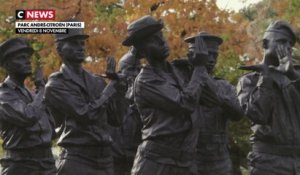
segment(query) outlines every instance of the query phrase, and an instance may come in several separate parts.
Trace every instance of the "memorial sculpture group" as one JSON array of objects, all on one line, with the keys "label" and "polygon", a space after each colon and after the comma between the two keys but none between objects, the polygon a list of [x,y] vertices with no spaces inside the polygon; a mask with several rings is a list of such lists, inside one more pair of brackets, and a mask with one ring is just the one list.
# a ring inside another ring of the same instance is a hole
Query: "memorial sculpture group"
[{"label": "memorial sculpture group", "polygon": [[[203,31],[184,39],[188,46],[187,57],[168,62],[169,48],[161,30],[164,26],[163,22],[150,16],[144,16],[132,22],[128,27],[128,34],[121,44],[129,47],[128,51],[119,61],[119,69],[116,73],[116,63],[113,57],[107,58],[107,69],[104,77],[94,75],[82,67],[85,57],[85,41],[89,36],[84,33],[82,29],[70,29],[68,34],[58,34],[54,36],[57,52],[62,62],[60,70],[50,75],[46,83],[43,78],[42,70],[38,69],[34,75],[35,92],[30,92],[23,81],[32,74],[31,61],[33,50],[27,39],[21,37],[8,39],[0,45],[0,66],[6,70],[8,76],[0,85],[0,129],[3,142],[4,154],[1,160],[2,175],[130,175],[233,175],[233,169],[228,148],[228,135],[227,126],[229,121],[237,121],[245,116],[251,120],[253,133],[251,137],[252,150],[248,155],[250,175],[300,175],[300,71],[292,56],[293,47],[296,41],[296,36],[288,22],[278,20],[271,23],[266,30],[263,39],[264,58],[261,64],[240,67],[250,72],[240,78],[237,89],[226,80],[213,76],[213,72],[218,56],[219,46],[224,42],[220,37]],[[51,150],[54,138],[62,150],[56,163]],[[139,61],[146,58],[147,64],[142,66]]]}]

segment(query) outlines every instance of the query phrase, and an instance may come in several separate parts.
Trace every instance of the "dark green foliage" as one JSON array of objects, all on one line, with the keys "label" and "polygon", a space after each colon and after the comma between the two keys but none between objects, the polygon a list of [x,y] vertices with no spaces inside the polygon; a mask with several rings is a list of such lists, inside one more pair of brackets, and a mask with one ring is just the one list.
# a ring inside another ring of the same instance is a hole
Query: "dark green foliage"
[{"label": "dark green foliage", "polygon": [[257,16],[257,11],[255,7],[256,6],[250,5],[252,6],[245,7],[240,10],[239,13],[241,13],[244,18],[250,21],[253,21]]}]

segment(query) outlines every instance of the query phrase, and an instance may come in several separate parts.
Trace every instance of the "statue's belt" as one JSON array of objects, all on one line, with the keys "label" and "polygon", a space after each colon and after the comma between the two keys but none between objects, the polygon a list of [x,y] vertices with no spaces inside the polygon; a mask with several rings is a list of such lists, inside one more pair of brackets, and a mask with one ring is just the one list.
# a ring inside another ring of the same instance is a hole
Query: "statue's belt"
[{"label": "statue's belt", "polygon": [[104,157],[111,156],[112,154],[112,150],[111,146],[104,146],[101,145],[97,146],[70,146],[64,147],[64,148],[68,154],[72,155],[76,155],[78,154],[87,156],[92,157]]},{"label": "statue's belt", "polygon": [[300,156],[300,145],[281,145],[271,144],[259,142],[256,143],[255,142],[252,148],[253,151],[256,152],[271,154],[277,155],[288,156]]},{"label": "statue's belt", "polygon": [[184,151],[180,149],[173,148],[173,147],[160,144],[156,143],[152,141],[144,141],[140,146],[140,148],[143,153],[146,157],[155,158],[157,157],[170,158],[177,161],[191,161],[194,159],[195,155],[195,151],[193,152],[188,151]]},{"label": "statue's belt", "polygon": [[6,150],[5,152],[5,156],[3,157],[10,158],[49,158],[53,157],[52,150],[51,152],[51,147],[40,148],[38,147],[33,147],[35,148],[30,148],[19,150]]},{"label": "statue's belt", "polygon": [[207,144],[207,143],[216,144],[227,144],[228,142],[227,136],[224,134],[200,134],[198,138],[198,145]]}]

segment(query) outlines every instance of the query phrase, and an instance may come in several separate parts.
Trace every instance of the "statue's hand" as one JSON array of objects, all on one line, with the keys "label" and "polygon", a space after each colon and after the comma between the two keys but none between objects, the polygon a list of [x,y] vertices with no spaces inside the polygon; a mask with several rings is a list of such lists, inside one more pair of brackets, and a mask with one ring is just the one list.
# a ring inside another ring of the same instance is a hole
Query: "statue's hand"
[{"label": "statue's hand", "polygon": [[274,69],[281,72],[285,74],[290,74],[295,72],[292,61],[293,59],[291,53],[291,52],[288,48],[283,45],[279,45],[276,49],[276,53],[278,58],[279,64],[277,67],[273,66],[268,66],[272,69]]},{"label": "statue's hand", "polygon": [[118,76],[116,72],[115,73],[116,67],[116,62],[114,57],[112,56],[108,56],[106,59],[107,66],[106,67],[106,71],[105,73],[107,78],[112,79],[118,79]]},{"label": "statue's hand", "polygon": [[36,87],[36,89],[39,89],[44,87],[45,86],[45,82],[43,78],[43,71],[42,67],[38,67],[35,72],[34,75],[34,83]]},{"label": "statue's hand", "polygon": [[105,73],[105,75],[102,75],[103,77],[108,78],[112,80],[120,79],[124,79],[126,78],[125,75],[124,75],[120,73],[116,73],[116,62],[114,57],[110,56],[106,58],[107,65]]},{"label": "statue's hand", "polygon": [[246,70],[254,71],[262,73],[262,75],[266,75],[269,74],[269,67],[267,65],[263,64],[258,64],[256,65],[243,65],[239,67],[239,69]]},{"label": "statue's hand", "polygon": [[107,66],[106,69],[106,73],[111,74],[115,73],[116,66],[116,62],[114,57],[112,56],[108,56],[106,59]]},{"label": "statue's hand", "polygon": [[205,66],[207,63],[209,58],[208,51],[207,47],[202,37],[196,37],[195,40],[195,49],[194,54],[192,60],[193,65],[198,66]]},{"label": "statue's hand", "polygon": [[210,91],[212,90],[203,89],[201,97],[200,98],[202,102],[203,100],[203,104],[206,106],[211,106],[209,107],[216,106],[220,106],[221,103],[219,97],[214,93]]}]

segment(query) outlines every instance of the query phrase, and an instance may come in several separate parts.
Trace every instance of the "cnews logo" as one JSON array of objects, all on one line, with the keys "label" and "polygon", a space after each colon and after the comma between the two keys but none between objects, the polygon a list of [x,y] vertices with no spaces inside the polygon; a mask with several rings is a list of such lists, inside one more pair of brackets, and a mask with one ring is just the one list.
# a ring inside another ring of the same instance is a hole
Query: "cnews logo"
[{"label": "cnews logo", "polygon": [[55,18],[55,10],[16,10],[16,19],[25,20],[54,20]]}]

